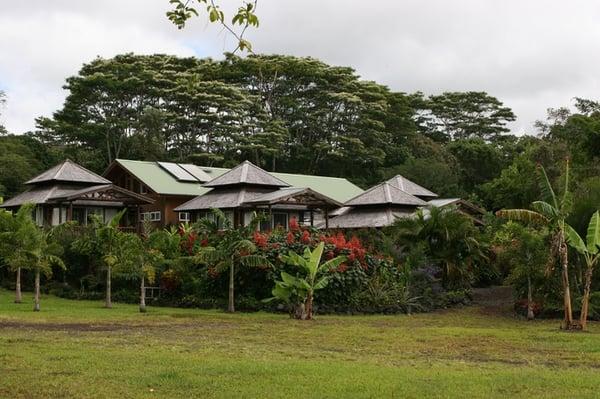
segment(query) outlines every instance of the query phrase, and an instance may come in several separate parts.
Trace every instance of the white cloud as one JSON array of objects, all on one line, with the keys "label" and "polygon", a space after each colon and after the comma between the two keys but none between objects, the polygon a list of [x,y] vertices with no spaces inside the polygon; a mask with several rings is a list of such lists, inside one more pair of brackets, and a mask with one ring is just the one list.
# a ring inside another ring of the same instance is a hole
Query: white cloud
[{"label": "white cloud", "polygon": [[[260,28],[249,35],[257,51],[317,57],[329,63],[354,67],[362,77],[384,83],[398,91],[436,93],[446,90],[484,90],[498,97],[514,110],[519,119],[511,127],[517,132],[531,131],[533,121],[544,117],[546,108],[568,105],[574,96],[597,98],[600,86],[597,75],[600,65],[600,54],[595,49],[600,37],[600,3],[581,0],[567,2],[556,0],[452,0],[383,0],[366,2],[357,0],[259,0]],[[0,87],[5,89],[9,97],[4,119],[10,131],[20,132],[32,129],[37,116],[48,115],[61,106],[65,93],[61,88],[66,77],[75,74],[82,64],[99,55],[106,57],[125,52],[158,53],[220,57],[222,52],[234,47],[233,40],[213,26],[200,19],[192,21],[184,31],[178,31],[163,15],[169,6],[167,0],[107,0],[96,2],[63,0],[41,1],[4,3],[0,17]]]}]

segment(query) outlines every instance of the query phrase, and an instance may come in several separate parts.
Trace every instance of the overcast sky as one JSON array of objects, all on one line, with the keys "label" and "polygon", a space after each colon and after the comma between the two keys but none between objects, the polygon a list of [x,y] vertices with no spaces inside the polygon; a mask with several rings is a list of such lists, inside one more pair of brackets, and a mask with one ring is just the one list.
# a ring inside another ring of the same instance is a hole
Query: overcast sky
[{"label": "overcast sky", "polygon": [[[410,92],[419,90],[429,94],[447,91],[484,90],[497,97],[514,110],[518,119],[511,127],[516,133],[531,132],[534,120],[545,118],[546,108],[570,105],[574,96],[599,100],[600,50],[600,1],[512,0],[370,0],[259,0],[260,28],[248,36],[257,52],[312,56],[331,64],[354,67],[363,78],[387,84],[392,90]],[[164,53],[217,58],[235,46],[233,40],[203,19],[195,19],[184,31],[178,31],[164,16],[169,0],[113,0],[91,1],[57,0],[32,0],[28,1],[2,1],[0,8],[0,89],[7,93],[8,101],[0,117],[10,132],[20,133],[34,128],[34,118],[49,115],[62,106],[66,93],[62,88],[66,78],[76,73],[82,65],[97,56],[109,57],[126,52],[145,54]],[[234,5],[237,0],[221,0]]]}]

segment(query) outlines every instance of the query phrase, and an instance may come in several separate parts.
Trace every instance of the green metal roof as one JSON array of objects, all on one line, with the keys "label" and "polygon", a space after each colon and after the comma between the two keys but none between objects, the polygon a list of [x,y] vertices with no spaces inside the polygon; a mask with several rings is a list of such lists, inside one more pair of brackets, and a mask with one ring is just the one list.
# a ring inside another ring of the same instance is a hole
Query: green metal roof
[{"label": "green metal roof", "polygon": [[[155,162],[149,161],[137,161],[119,159],[115,161],[135,176],[154,191],[159,194],[182,195],[197,196],[206,193],[210,188],[201,187],[201,183],[179,181]],[[294,187],[309,188],[343,203],[364,191],[344,178],[282,173],[268,172]],[[207,167],[199,167],[213,178],[221,175],[229,170],[225,168]]]}]

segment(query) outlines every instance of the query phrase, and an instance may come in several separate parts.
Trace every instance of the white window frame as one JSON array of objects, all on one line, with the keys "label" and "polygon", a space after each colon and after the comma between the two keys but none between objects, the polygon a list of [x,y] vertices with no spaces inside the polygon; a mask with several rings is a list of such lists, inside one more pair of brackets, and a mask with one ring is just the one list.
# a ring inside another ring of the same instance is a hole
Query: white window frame
[{"label": "white window frame", "polygon": [[191,218],[190,217],[190,213],[188,212],[179,212],[179,221],[182,222],[190,222]]},{"label": "white window frame", "polygon": [[153,212],[149,212],[150,216],[149,220],[155,222],[160,222],[162,219],[161,211],[151,211]]}]

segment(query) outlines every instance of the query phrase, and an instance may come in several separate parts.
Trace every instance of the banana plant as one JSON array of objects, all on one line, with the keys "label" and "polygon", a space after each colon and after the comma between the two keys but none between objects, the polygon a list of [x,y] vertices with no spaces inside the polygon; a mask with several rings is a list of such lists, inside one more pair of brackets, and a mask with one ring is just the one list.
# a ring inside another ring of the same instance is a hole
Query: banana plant
[{"label": "banana plant", "polygon": [[312,252],[307,246],[302,257],[291,250],[287,255],[282,255],[281,259],[287,264],[298,267],[306,274],[302,277],[293,276],[285,272],[281,272],[281,281],[276,281],[275,286],[272,291],[273,297],[268,300],[279,300],[291,304],[296,304],[295,317],[299,319],[306,320],[312,319],[313,315],[313,300],[315,291],[325,288],[328,284],[331,276],[322,274],[336,268],[347,259],[345,256],[339,256],[323,263],[321,261],[325,243],[321,242]]},{"label": "banana plant", "polygon": [[586,329],[589,306],[589,302],[593,270],[595,266],[600,258],[600,212],[596,211],[591,217],[587,231],[586,243],[581,237],[571,226],[567,225],[566,230],[568,243],[578,252],[584,257],[586,264],[584,291],[582,302],[580,318],[580,324],[582,329]]},{"label": "banana plant", "polygon": [[567,224],[566,219],[570,212],[571,204],[571,197],[569,189],[569,164],[567,159],[566,165],[564,190],[561,196],[557,195],[553,189],[545,170],[541,165],[538,166],[537,173],[539,186],[543,196],[542,200],[533,202],[531,206],[534,210],[524,209],[511,209],[498,211],[495,215],[511,220],[529,223],[534,223],[547,226],[551,235],[551,251],[546,270],[551,271],[556,263],[561,264],[563,295],[564,317],[562,328],[567,329],[575,329],[579,327],[573,321],[568,265],[568,247],[566,237]]}]

